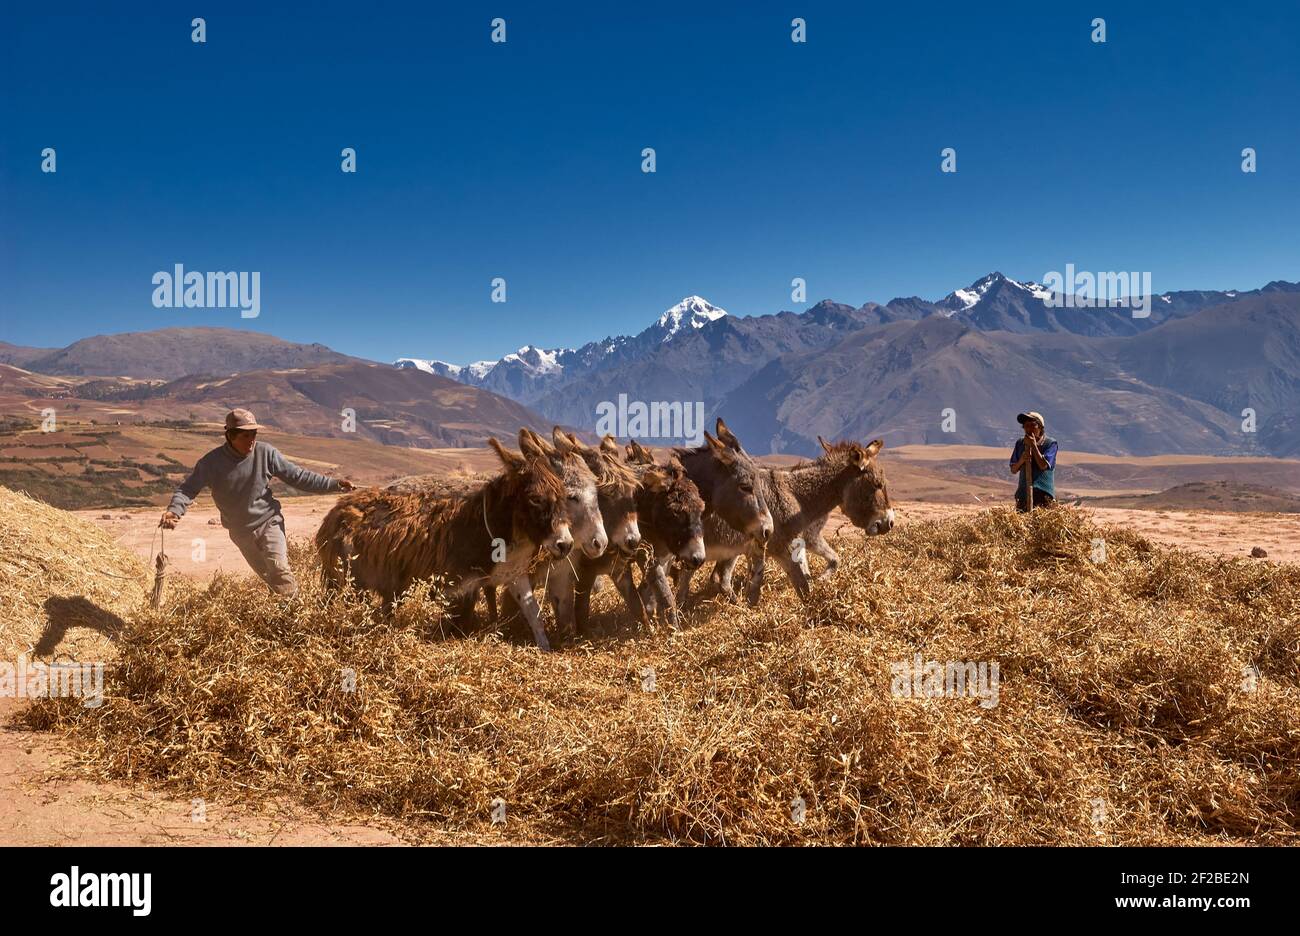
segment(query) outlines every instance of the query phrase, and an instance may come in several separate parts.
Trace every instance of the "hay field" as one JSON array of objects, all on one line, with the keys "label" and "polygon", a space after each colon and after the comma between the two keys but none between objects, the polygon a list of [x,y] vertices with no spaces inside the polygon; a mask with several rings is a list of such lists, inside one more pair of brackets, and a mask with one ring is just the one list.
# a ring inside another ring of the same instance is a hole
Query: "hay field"
[{"label": "hay field", "polygon": [[141,606],[152,583],[152,575],[143,562],[117,544],[109,533],[74,515],[0,485],[0,660],[12,661],[20,654],[48,657],[57,653],[87,662],[111,659],[116,651],[110,636],[123,625],[122,617]]},{"label": "hay field", "polygon": [[[706,600],[688,614],[683,630],[644,633],[622,621],[610,589],[597,596],[599,637],[545,655],[506,634],[441,637],[437,595],[414,594],[386,624],[356,596],[324,597],[312,582],[288,605],[222,576],[206,587],[178,580],[165,611],[131,614],[99,710],[70,701],[37,702],[24,716],[31,727],[67,733],[85,773],[211,799],[252,800],[285,795],[318,808],[399,817],[411,834],[455,831],[475,840],[617,844],[1280,844],[1296,842],[1300,795],[1300,568],[1267,562],[1209,559],[1157,546],[1119,529],[1098,530],[1079,510],[1041,511],[1027,518],[999,508],[956,519],[912,524],[881,538],[842,540],[842,569],[802,606],[774,566],[759,609]],[[889,665],[922,660],[998,663],[996,705],[969,698],[900,698]],[[305,584],[314,577],[309,554],[294,555]],[[1106,540],[1105,562],[1093,562],[1095,537]]]}]

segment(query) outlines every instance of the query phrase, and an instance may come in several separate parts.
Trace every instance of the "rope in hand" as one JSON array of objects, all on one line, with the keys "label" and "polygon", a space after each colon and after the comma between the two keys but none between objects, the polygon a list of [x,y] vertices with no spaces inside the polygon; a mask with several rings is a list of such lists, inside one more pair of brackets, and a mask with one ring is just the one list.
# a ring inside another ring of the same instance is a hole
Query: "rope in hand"
[{"label": "rope in hand", "polygon": [[151,598],[151,605],[155,608],[161,607],[165,585],[165,581],[167,573],[166,569],[169,561],[165,551],[165,528],[161,520],[158,526],[159,551],[155,560],[152,553],[153,542],[151,538],[151,560],[155,565],[156,570]]}]

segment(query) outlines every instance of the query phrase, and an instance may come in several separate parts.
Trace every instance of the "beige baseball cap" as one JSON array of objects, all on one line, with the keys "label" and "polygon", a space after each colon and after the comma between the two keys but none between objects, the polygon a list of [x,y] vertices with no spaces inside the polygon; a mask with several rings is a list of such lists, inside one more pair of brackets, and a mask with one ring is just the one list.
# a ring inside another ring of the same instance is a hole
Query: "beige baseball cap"
[{"label": "beige baseball cap", "polygon": [[234,430],[254,430],[266,428],[257,423],[253,413],[246,409],[234,409],[228,413],[225,419],[225,427],[227,431]]},{"label": "beige baseball cap", "polygon": [[1031,419],[1037,421],[1039,425],[1045,429],[1045,421],[1042,415],[1035,411],[1028,411],[1017,414],[1017,422],[1022,424]]}]

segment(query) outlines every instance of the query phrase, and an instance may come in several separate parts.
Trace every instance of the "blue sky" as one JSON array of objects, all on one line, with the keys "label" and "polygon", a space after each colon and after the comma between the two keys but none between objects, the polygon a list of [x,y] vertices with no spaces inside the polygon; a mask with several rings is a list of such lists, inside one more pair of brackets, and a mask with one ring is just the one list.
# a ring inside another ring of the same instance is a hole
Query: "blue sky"
[{"label": "blue sky", "polygon": [[[791,309],[790,278],[806,278],[810,300],[885,301],[898,294],[937,298],[995,268],[1020,280],[1063,269],[1152,271],[1154,290],[1256,287],[1271,279],[1300,279],[1296,216],[1300,197],[1300,4],[1121,3],[877,4],[776,3],[678,4],[311,4],[290,12],[204,0],[201,4],[6,5],[0,15],[0,340],[54,347],[91,334],[196,324],[255,329],[368,357],[495,358],[527,342],[559,347],[640,329],[684,295],[698,294],[738,315]],[[230,309],[154,309],[151,275],[179,263],[188,269],[260,271],[262,315],[247,321]],[[190,18],[207,18],[207,44],[190,42]],[[492,277],[507,278],[509,302],[490,303]],[[939,173],[941,149],[957,149],[958,173]],[[492,17],[507,18],[507,43],[489,42]],[[357,148],[358,173],[340,172],[342,147]],[[792,17],[807,19],[808,43],[790,42]],[[1259,172],[1241,173],[1241,149],[1257,149]],[[40,172],[40,151],[56,148],[58,173]],[[1089,41],[1093,17],[1106,18],[1107,43]],[[658,172],[642,173],[640,151],[656,148]]]}]

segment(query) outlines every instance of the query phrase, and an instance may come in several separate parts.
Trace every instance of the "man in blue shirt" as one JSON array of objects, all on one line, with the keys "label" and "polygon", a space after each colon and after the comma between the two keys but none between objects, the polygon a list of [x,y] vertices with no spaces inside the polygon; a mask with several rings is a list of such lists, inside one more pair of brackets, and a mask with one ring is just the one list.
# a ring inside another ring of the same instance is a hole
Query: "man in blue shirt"
[{"label": "man in blue shirt", "polygon": [[289,598],[297,592],[297,584],[289,565],[284,520],[280,505],[268,485],[273,477],[296,488],[316,494],[354,490],[351,481],[326,477],[295,465],[269,444],[256,442],[257,430],[261,428],[250,411],[236,408],[226,416],[225,443],[202,457],[187,480],[177,489],[159,525],[171,530],[202,489],[210,488],[224,527],[251,567],[275,593]]},{"label": "man in blue shirt", "polygon": [[1025,480],[1023,470],[1027,460],[1031,466],[1033,494],[1032,507],[1052,506],[1054,502],[1054,486],[1053,477],[1058,446],[1056,440],[1046,436],[1044,420],[1040,412],[1031,411],[1018,414],[1017,420],[1024,428],[1024,437],[1016,442],[1010,461],[1010,472],[1020,476],[1016,496],[1017,510],[1026,511],[1030,508],[1025,495]]}]

